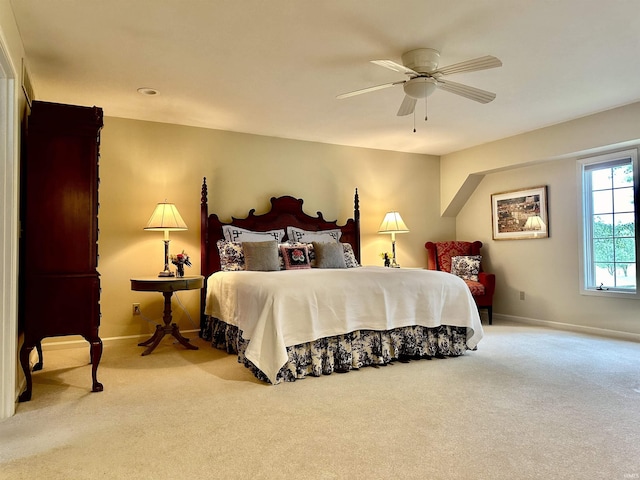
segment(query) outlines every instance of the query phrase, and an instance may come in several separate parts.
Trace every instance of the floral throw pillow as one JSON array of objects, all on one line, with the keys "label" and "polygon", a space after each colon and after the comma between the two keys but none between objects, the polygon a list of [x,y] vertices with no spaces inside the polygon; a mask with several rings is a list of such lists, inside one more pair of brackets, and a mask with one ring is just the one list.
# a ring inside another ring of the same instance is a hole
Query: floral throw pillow
[{"label": "floral throw pillow", "polygon": [[284,260],[284,267],[286,270],[305,269],[311,268],[309,252],[307,245],[303,244],[295,246],[283,244],[284,245],[280,245],[280,251]]},{"label": "floral throw pillow", "polygon": [[220,258],[221,271],[240,271],[245,270],[245,261],[243,249],[241,243],[233,242],[229,242],[222,239],[217,242],[217,247],[219,252]]},{"label": "floral throw pillow", "polygon": [[342,243],[344,251],[345,262],[347,268],[355,268],[360,266],[356,258],[351,244],[347,243]]},{"label": "floral throw pillow", "polygon": [[451,258],[451,273],[458,276],[463,279],[478,282],[478,274],[480,270],[480,264],[482,256],[477,255],[475,256],[455,256]]}]

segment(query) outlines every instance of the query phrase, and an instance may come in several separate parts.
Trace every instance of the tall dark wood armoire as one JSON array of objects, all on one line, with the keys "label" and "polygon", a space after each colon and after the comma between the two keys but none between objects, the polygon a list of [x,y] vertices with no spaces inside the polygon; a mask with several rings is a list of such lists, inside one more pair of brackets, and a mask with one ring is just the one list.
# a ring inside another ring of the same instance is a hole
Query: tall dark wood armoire
[{"label": "tall dark wood armoire", "polygon": [[103,387],[97,380],[96,372],[102,353],[102,342],[98,333],[100,321],[100,280],[98,270],[98,174],[100,131],[103,125],[102,108],[76,106],[34,101],[27,121],[25,155],[23,156],[21,210],[22,233],[20,305],[24,332],[24,343],[20,351],[20,362],[26,377],[26,389],[19,397],[20,402],[31,400],[32,384],[29,360],[31,351],[37,347],[40,358],[33,370],[42,368],[41,340],[46,337],[80,335],[90,343],[90,357],[92,368],[93,391],[102,391]]}]

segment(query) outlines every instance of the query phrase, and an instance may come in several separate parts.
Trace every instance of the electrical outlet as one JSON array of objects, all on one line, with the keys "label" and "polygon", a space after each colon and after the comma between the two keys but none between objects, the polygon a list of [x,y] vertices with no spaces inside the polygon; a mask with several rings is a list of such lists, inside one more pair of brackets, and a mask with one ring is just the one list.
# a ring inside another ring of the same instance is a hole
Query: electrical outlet
[{"label": "electrical outlet", "polygon": [[133,315],[141,315],[140,303],[133,303],[132,312]]},{"label": "electrical outlet", "polygon": [[525,293],[524,291],[520,291],[519,293],[520,297],[520,300],[525,300]]}]

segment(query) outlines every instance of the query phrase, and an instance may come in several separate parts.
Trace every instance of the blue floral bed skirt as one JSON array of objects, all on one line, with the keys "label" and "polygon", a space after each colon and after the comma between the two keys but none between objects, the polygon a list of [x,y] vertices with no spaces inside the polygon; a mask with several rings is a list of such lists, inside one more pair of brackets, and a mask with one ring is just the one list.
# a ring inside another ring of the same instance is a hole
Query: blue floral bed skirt
[{"label": "blue floral bed skirt", "polygon": [[[467,327],[442,326],[433,328],[414,326],[384,331],[362,330],[342,335],[324,338],[295,346],[287,347],[288,361],[277,374],[276,383],[283,381],[294,381],[309,375],[314,376],[326,375],[336,372],[344,372],[366,366],[385,365],[395,360],[452,356],[462,356],[467,349],[466,342]],[[209,318],[201,336],[206,340],[211,341],[213,347],[221,349],[238,356],[238,362],[244,364],[258,379],[270,383],[266,375],[244,356],[248,342],[242,337],[242,333],[236,326],[230,325],[216,318]]]}]

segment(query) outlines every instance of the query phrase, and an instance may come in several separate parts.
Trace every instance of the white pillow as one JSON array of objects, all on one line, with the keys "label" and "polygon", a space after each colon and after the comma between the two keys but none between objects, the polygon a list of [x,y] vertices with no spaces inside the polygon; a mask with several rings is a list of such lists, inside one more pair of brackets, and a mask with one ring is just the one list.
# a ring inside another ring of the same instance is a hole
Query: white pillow
[{"label": "white pillow", "polygon": [[317,231],[308,231],[295,227],[288,226],[287,229],[287,234],[289,242],[298,243],[326,242],[339,242],[342,233],[340,229]]},{"label": "white pillow", "polygon": [[284,229],[276,230],[272,230],[264,232],[257,232],[230,225],[223,225],[222,228],[224,238],[228,241],[237,243],[248,242],[256,242],[274,240],[278,243],[280,243],[284,237],[285,233]]}]

